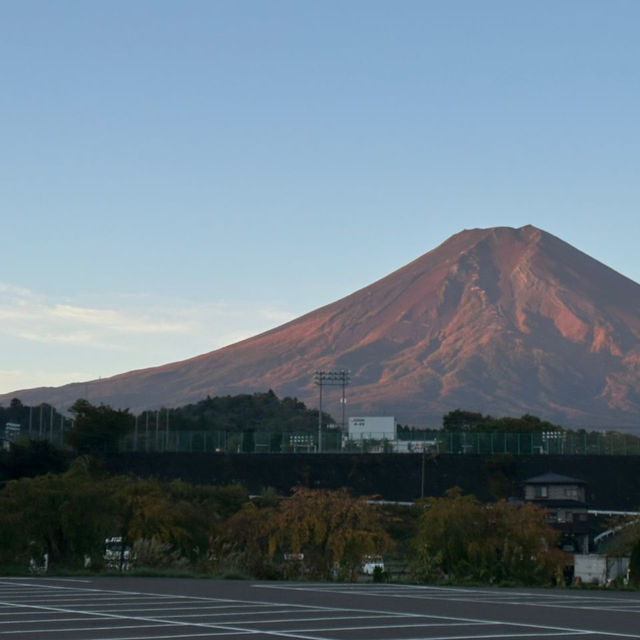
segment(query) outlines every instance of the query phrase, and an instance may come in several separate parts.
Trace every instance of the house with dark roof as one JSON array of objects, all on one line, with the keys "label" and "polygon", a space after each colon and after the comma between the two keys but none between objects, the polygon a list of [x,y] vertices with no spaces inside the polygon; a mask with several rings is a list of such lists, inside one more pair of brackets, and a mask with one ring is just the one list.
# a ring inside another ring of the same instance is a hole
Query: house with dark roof
[{"label": "house with dark roof", "polygon": [[540,506],[547,510],[549,523],[562,533],[562,545],[564,550],[585,553],[589,553],[589,535],[588,506],[586,500],[586,485],[585,481],[550,472],[527,479],[524,483],[524,500]]}]

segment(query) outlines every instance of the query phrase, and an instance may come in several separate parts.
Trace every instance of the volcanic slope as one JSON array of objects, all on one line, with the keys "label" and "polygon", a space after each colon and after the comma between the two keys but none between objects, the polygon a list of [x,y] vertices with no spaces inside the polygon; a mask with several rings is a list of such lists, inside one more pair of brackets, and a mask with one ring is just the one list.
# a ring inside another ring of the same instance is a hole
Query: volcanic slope
[{"label": "volcanic slope", "polygon": [[19,391],[0,397],[4,403],[16,395],[26,404],[45,401],[63,409],[80,397],[134,410],[186,404],[208,396],[274,390],[279,396],[291,395],[317,407],[317,390],[311,381],[314,369],[349,368],[353,381],[348,391],[349,415],[394,415],[402,423],[439,426],[443,414],[458,407],[497,416],[529,413],[570,426],[634,426],[640,419],[640,286],[555,237],[530,225],[517,229],[503,227],[462,231],[401,269],[355,293],[263,334],[191,359],[154,368],[125,373],[101,381]]}]

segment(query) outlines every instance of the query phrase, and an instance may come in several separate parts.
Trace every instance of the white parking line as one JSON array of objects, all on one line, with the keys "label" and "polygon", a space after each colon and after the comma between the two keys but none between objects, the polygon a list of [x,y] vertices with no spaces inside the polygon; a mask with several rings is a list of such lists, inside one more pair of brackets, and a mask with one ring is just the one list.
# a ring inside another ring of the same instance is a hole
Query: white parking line
[{"label": "white parking line", "polygon": [[[217,630],[221,632],[237,632],[233,634],[248,634],[253,635],[258,633],[276,637],[289,638],[300,640],[331,640],[331,639],[295,632],[272,630],[258,630],[227,624],[223,625],[213,623],[182,621],[151,617],[129,616],[114,614],[95,613],[87,610],[72,610],[59,607],[52,607],[20,603],[12,605],[21,608],[31,608],[35,607],[52,612],[71,613],[89,616],[98,616],[102,619],[107,618],[115,620],[132,620],[153,623],[162,623],[157,626],[188,627],[203,628]],[[136,640],[143,638],[149,640],[149,636],[139,636],[137,637],[117,638],[117,640]],[[161,638],[179,637],[173,634],[169,636],[153,636],[154,640]],[[7,635],[15,632],[0,632],[0,635]],[[181,637],[192,637],[193,634],[186,634]],[[0,602],[0,604],[10,605],[10,602]],[[52,628],[51,632],[61,631]],[[225,633],[219,633],[214,635],[225,635]],[[26,633],[22,629],[20,633]]]},{"label": "white parking line", "polygon": [[[304,604],[160,594],[131,591],[29,584],[23,586],[34,589],[35,600],[24,593],[11,595],[5,592],[0,607],[15,608],[14,620],[0,620],[0,637],[31,633],[53,638],[57,634],[92,632],[89,640],[99,640],[94,633],[104,630],[113,632],[106,640],[156,640],[174,638],[218,637],[244,635],[301,640],[346,640],[353,635],[379,631],[387,633],[391,630],[435,630],[439,635],[430,637],[423,632],[419,638],[386,638],[386,640],[492,640],[512,638],[559,637],[574,635],[593,635],[640,639],[640,634],[611,632],[571,627],[513,622],[492,619],[412,613],[364,608],[330,607]],[[405,589],[394,588],[394,592],[357,587],[358,591],[333,585],[290,585],[260,584],[253,587],[271,589],[411,598],[431,598],[434,594],[409,586]],[[447,589],[447,599],[473,602],[512,603],[514,597],[519,600],[530,593],[509,592],[510,599],[484,598],[488,592],[476,591],[480,598],[470,598],[472,590]],[[460,634],[460,627],[492,626],[494,632]],[[607,607],[635,602],[605,598]],[[165,635],[139,635],[150,629],[166,630]],[[586,605],[587,598],[558,606],[577,608],[579,603]],[[58,596],[53,604],[43,604],[45,593]],[[124,637],[116,633],[136,629],[141,631]],[[287,625],[289,629],[265,628],[269,625]],[[111,613],[119,600],[124,600],[122,607]],[[21,629],[8,629],[9,625],[21,625]],[[449,627],[460,635],[448,635]],[[44,624],[50,625],[45,631],[38,630]],[[544,600],[540,606],[554,606]],[[153,615],[138,615],[149,611]]]},{"label": "white parking line", "polygon": [[[224,605],[210,605],[197,603],[196,605],[185,603],[183,600],[181,606],[172,607],[158,606],[149,608],[137,607],[120,607],[116,609],[100,609],[100,611],[107,612],[142,611],[153,611],[159,608],[163,611],[178,610],[212,610],[212,611],[233,609],[238,610],[256,608],[267,608],[270,606],[266,604],[250,605],[252,604]],[[256,610],[256,614],[261,613]]]},{"label": "white parking line", "polygon": [[[305,629],[296,630],[301,632],[340,631],[360,631],[367,630],[390,629],[415,628],[453,627],[468,626],[485,626],[498,625],[501,623],[485,623],[484,625],[477,623],[462,623],[419,623],[405,624],[383,625],[370,625],[320,628]],[[487,637],[485,636],[477,636],[480,637]],[[541,635],[537,633],[535,635]]]},{"label": "white parking line", "polygon": [[[336,616],[332,611],[327,611],[327,615],[323,617],[293,618],[288,618],[270,619],[255,621],[246,621],[250,624],[272,624],[283,623],[323,621],[368,619],[369,620],[375,617],[377,619],[387,619],[398,618],[403,619],[407,617],[406,615],[401,613],[393,614],[382,614],[374,616],[372,614],[362,615],[355,615],[351,613],[348,615]],[[176,616],[176,619],[201,616],[204,614],[186,614]],[[240,624],[244,621],[231,621],[221,623],[223,624]]]},{"label": "white parking line", "polygon": [[23,634],[27,631],[36,632],[39,634],[56,633],[62,633],[86,631],[116,630],[158,628],[162,627],[166,628],[167,624],[142,624],[138,625],[120,625],[97,627],[93,626],[85,627],[69,627],[45,629],[25,630],[26,629],[6,631],[0,631],[0,635]]},{"label": "white parking line", "polygon": [[346,586],[326,585],[307,585],[299,584],[292,586],[261,585],[255,584],[260,588],[280,588],[289,590],[338,593],[348,595],[355,595],[410,599],[427,599],[490,604],[505,604],[517,606],[581,609],[636,613],[640,612],[640,598],[622,600],[608,596],[592,596],[580,594],[575,595],[554,593],[520,592],[499,593],[481,589],[473,590],[454,587],[437,587],[426,585],[411,585],[401,586],[397,585],[387,590],[384,585],[372,585],[370,589],[361,585]]},{"label": "white parking line", "polygon": [[92,579],[68,578],[46,577],[29,578],[20,576],[22,577],[3,577],[2,580],[7,581],[15,580],[17,581],[32,580],[40,582],[42,581],[63,582],[92,583]]}]

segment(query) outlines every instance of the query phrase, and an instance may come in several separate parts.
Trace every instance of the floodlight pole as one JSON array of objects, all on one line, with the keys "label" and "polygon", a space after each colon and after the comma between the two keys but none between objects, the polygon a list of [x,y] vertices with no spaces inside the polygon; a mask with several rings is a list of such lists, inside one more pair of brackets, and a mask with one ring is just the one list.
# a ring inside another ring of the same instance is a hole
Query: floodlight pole
[{"label": "floodlight pole", "polygon": [[322,394],[324,386],[342,386],[342,429],[344,429],[345,415],[345,387],[350,383],[350,372],[346,370],[336,370],[332,371],[316,370],[314,373],[314,382],[319,388],[319,405],[318,428],[318,446],[317,450],[320,454],[322,450]]}]

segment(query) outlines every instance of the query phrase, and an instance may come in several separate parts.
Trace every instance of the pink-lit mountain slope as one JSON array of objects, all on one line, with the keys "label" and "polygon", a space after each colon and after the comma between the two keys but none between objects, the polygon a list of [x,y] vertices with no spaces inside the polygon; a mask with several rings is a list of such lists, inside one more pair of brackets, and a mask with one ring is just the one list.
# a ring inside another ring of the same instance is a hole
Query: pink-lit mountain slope
[{"label": "pink-lit mountain slope", "polygon": [[[311,383],[314,369],[351,369],[352,383],[348,390],[348,414],[393,415],[403,423],[438,426],[443,414],[457,407],[499,416],[529,413],[571,426],[640,426],[640,286],[548,233],[531,226],[516,229],[504,227],[463,231],[404,267],[356,293],[263,334],[192,359],[88,383],[20,391],[0,397],[3,404],[16,395],[26,404],[45,401],[66,409],[78,397],[134,409],[181,405],[215,395],[273,390],[279,395],[295,396],[317,407],[317,388]],[[338,403],[324,407],[338,417]]]}]

